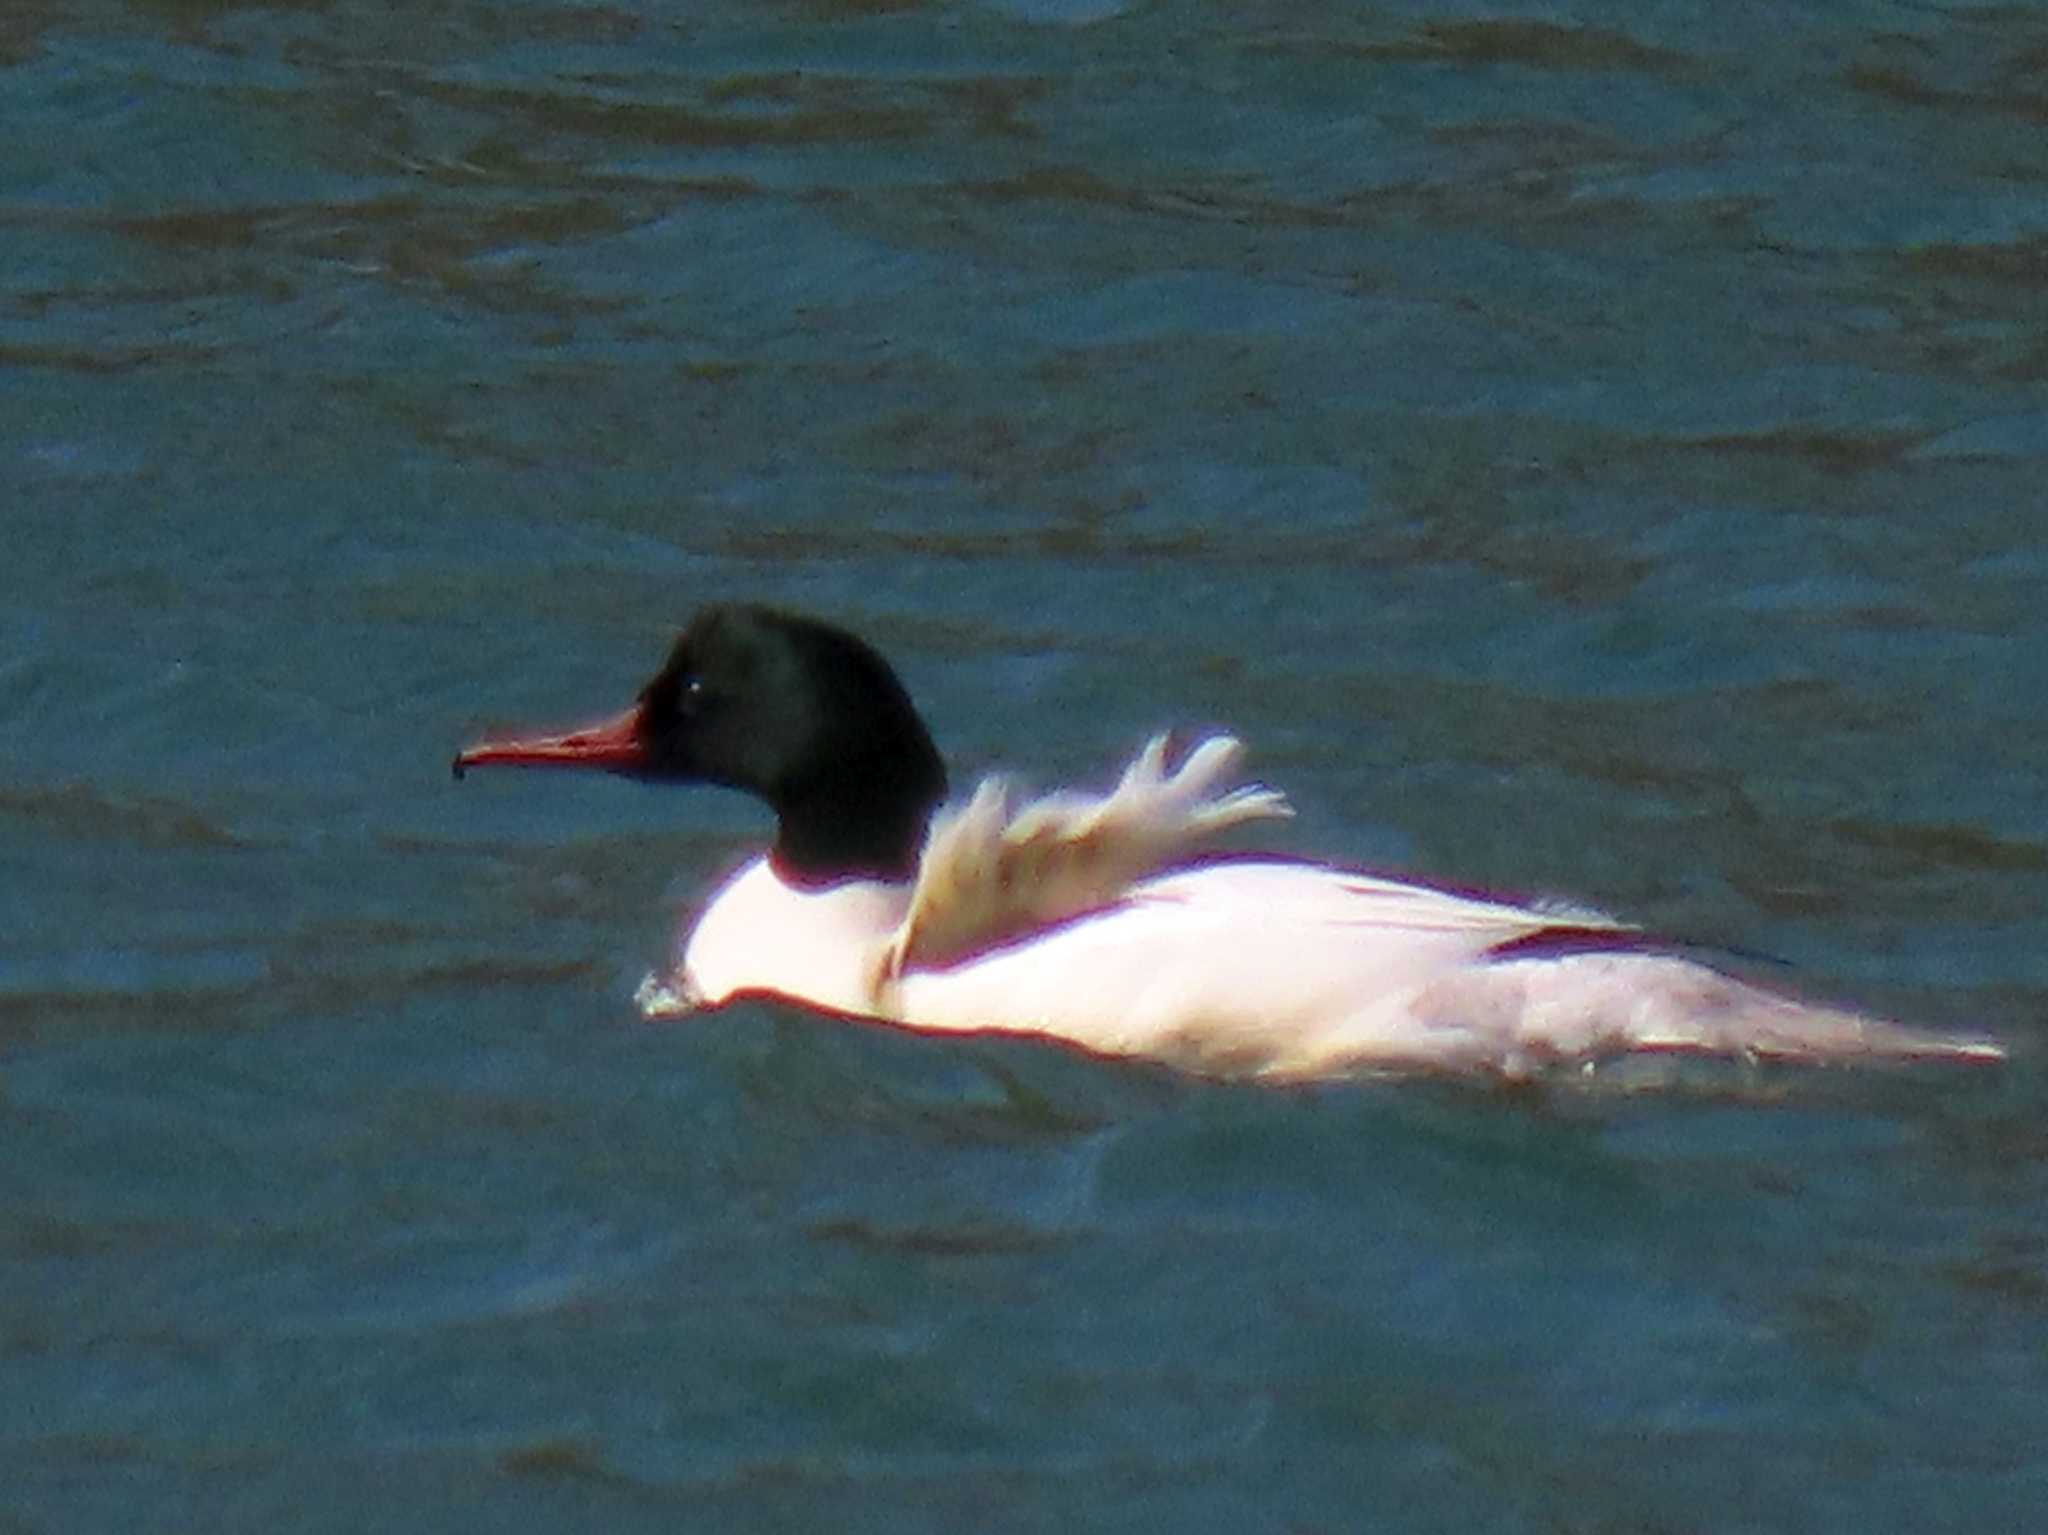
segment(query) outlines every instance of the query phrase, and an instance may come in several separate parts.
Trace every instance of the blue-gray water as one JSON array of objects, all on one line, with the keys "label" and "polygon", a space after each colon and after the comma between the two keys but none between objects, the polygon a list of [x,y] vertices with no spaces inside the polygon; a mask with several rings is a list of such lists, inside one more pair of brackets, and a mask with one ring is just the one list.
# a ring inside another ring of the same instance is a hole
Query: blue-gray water
[{"label": "blue-gray water", "polygon": [[[1935,4],[1203,6],[1012,0],[980,4],[10,0],[0,47],[0,1530],[382,1530],[1969,1531],[2033,1528],[2048,1501],[2048,826],[2048,14]],[[1806,989],[2008,1041],[2005,1069],[1710,1073],[1541,1087],[1386,1081],[1292,1093],[1213,1086],[1016,1042],[934,1041],[759,1007],[657,1029],[628,1002],[692,897],[766,830],[745,801],[550,777],[448,781],[450,751],[486,722],[569,723],[624,702],[697,601],[740,595],[829,613],[895,655],[963,777],[1002,761],[1045,783],[1101,777],[1161,724],[1228,723],[1303,812],[1283,848],[1575,896],[1713,943],[1776,956]]]}]

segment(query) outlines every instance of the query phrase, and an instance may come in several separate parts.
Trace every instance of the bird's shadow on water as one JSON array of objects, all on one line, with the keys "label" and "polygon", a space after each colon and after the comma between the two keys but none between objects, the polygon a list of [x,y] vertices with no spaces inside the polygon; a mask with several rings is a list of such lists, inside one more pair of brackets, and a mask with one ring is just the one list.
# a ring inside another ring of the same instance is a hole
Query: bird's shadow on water
[{"label": "bird's shadow on water", "polygon": [[1439,1195],[1519,1219],[1530,1204],[1554,1204],[1582,1224],[1605,1208],[1624,1221],[1686,1189],[1794,1194],[1815,1178],[1876,1176],[1869,1169],[1908,1164],[1911,1179],[1995,1180],[2048,1166],[2048,1135],[2039,1126],[2040,1081],[2031,1057],[1999,1064],[1872,1064],[1833,1068],[1680,1055],[1625,1056],[1526,1078],[1386,1074],[1287,1086],[1205,1080],[1157,1064],[1100,1057],[1064,1043],[994,1034],[939,1038],[895,1026],[876,1026],[751,1002],[701,1019],[692,1052],[729,1077],[755,1134],[784,1146],[879,1148],[891,1176],[934,1185],[957,1173],[964,1180],[943,1202],[958,1210],[991,1193],[995,1207],[1022,1211],[1033,1240],[1100,1220],[1108,1208],[1205,1199],[1266,1217]]}]

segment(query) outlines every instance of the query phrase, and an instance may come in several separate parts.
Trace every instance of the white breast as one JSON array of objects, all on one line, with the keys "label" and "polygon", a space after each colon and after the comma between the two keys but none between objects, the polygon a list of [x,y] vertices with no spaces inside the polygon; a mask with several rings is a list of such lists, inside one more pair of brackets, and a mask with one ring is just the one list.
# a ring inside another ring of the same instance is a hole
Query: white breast
[{"label": "white breast", "polygon": [[817,890],[788,884],[780,879],[765,856],[747,864],[716,892],[682,947],[684,994],[699,1005],[717,1005],[746,993],[772,993],[832,1010],[857,1015],[874,1015],[872,978],[880,963],[883,949],[903,919],[909,903],[909,886],[870,881],[850,881]]}]

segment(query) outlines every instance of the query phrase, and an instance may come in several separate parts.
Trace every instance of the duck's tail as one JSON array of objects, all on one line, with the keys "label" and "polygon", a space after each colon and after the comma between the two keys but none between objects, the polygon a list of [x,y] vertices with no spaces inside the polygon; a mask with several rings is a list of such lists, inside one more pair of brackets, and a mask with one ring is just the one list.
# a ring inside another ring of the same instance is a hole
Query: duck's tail
[{"label": "duck's tail", "polygon": [[[1986,1036],[1919,1029],[1882,1018],[1777,992],[1679,956],[1644,953],[1575,956],[1527,967],[1521,980],[1523,1045],[1562,1045],[1586,1056],[1612,1050],[1684,1052],[1816,1064],[1885,1059],[1996,1062],[2006,1058],[2004,1046]],[[1510,961],[1501,971],[1522,969]]]},{"label": "duck's tail", "polygon": [[1637,1049],[1706,1052],[1812,1064],[1880,1059],[1995,1063],[2006,1059],[2006,1048],[1987,1036],[1922,1030],[1882,1018],[1804,1001],[1736,983],[1745,995],[1727,1010],[1700,1015],[1672,1027],[1660,1023],[1644,1028],[1632,1044]]}]

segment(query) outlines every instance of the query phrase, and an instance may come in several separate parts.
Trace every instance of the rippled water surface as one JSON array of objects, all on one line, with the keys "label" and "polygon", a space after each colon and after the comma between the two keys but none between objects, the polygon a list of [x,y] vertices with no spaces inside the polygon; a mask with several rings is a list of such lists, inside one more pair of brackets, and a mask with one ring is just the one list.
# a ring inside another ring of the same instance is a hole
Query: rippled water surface
[{"label": "rippled water surface", "polygon": [[[1617,1531],[2029,1529],[2048,1505],[2048,824],[2048,12],[1932,4],[1196,6],[1060,0],[967,4],[16,0],[0,11],[0,729],[0,1529]],[[1159,725],[1228,723],[1303,812],[1280,846],[1481,883],[1559,891],[1784,965],[1806,988],[2010,1044],[2001,1070],[1609,1072],[1529,1087],[1387,1080],[1284,1093],[1206,1084],[1009,1040],[936,1041],[761,1007],[648,1028],[629,1000],[692,899],[767,830],[745,801],[599,781],[447,780],[451,748],[491,721],[569,722],[623,702],[698,601],[739,595],[823,611],[894,655],[963,777],[1002,761],[1043,783],[1099,778]]]}]

